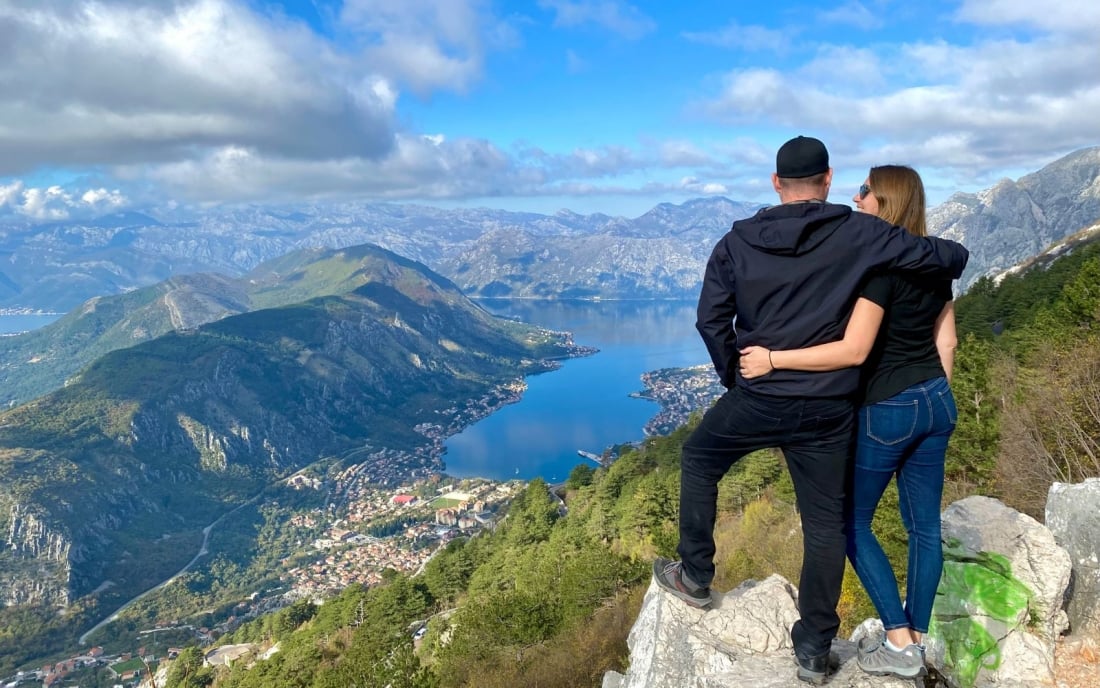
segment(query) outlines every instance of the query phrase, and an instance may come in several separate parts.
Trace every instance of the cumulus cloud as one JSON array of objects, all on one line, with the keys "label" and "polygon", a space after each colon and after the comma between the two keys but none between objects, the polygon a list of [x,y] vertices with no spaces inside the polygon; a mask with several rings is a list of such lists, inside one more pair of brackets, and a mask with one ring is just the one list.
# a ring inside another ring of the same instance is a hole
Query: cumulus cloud
[{"label": "cumulus cloud", "polygon": [[714,182],[703,182],[694,177],[685,177],[680,180],[680,188],[685,191],[698,194],[713,195],[720,195],[728,193],[729,189],[726,185]]},{"label": "cumulus cloud", "polygon": [[40,221],[54,221],[67,219],[73,216],[86,215],[119,208],[127,204],[128,200],[118,189],[110,191],[104,188],[90,189],[81,194],[72,192],[58,185],[52,185],[44,188],[38,187],[26,187],[22,180],[15,180],[7,185],[0,185],[0,209],[7,209],[25,217]]},{"label": "cumulus cloud", "polygon": [[673,141],[666,141],[659,144],[659,153],[661,164],[667,167],[685,167],[712,166],[717,162],[711,154],[705,151],[698,145],[692,142],[684,140],[677,140]]},{"label": "cumulus cloud", "polygon": [[323,199],[363,196],[388,199],[443,198],[506,194],[511,185],[522,186],[530,174],[522,170],[515,170],[509,157],[488,141],[471,139],[449,140],[439,136],[416,136],[398,134],[391,152],[383,159],[347,158],[336,160],[309,160],[268,156],[257,150],[230,146],[211,151],[201,157],[158,165],[148,173],[154,180],[174,190],[181,198],[191,201],[270,201],[281,197]]},{"label": "cumulus cloud", "polygon": [[82,202],[91,207],[98,209],[102,208],[113,209],[121,207],[127,204],[128,200],[118,189],[109,191],[103,187],[96,189],[89,189],[80,197]]},{"label": "cumulus cloud", "polygon": [[59,186],[51,186],[45,189],[30,188],[23,191],[23,202],[19,208],[21,213],[37,220],[60,220],[69,217],[69,211],[64,207],[58,207],[72,205],[72,197]]},{"label": "cumulus cloud", "polygon": [[[679,34],[686,41],[728,48],[743,55],[732,63],[765,65],[700,76],[710,95],[688,112],[759,136],[723,139],[642,139],[629,145],[564,144],[553,151],[463,137],[461,132],[419,134],[406,128],[417,115],[400,111],[405,99],[448,91],[465,95],[479,85],[492,52],[516,47],[524,17],[499,18],[493,0],[317,0],[324,32],[251,0],[43,0],[0,4],[0,151],[0,209],[41,220],[112,210],[148,199],[193,202],[275,201],[356,197],[403,200],[578,194],[771,194],[765,173],[774,163],[774,144],[757,140],[781,128],[825,137],[840,164],[857,165],[894,161],[947,168],[959,175],[986,170],[1035,168],[1057,154],[1100,141],[1100,42],[1100,3],[1074,2],[1039,9],[1021,0],[960,0],[956,14],[936,17],[958,31],[931,31],[948,37],[900,45],[888,39],[857,48],[803,25],[776,29],[732,22],[710,31]],[[634,40],[657,30],[656,22],[626,0],[538,0],[556,27],[594,27]],[[844,4],[806,17],[806,24],[842,18],[848,25],[875,26],[883,0],[835,0]],[[87,166],[95,171],[80,188],[26,187],[17,175]],[[580,53],[563,47],[565,67],[573,73],[588,67]]]},{"label": "cumulus cloud", "polygon": [[1066,32],[1095,37],[1097,29],[1100,25],[1100,3],[1088,1],[1078,2],[1038,3],[1027,0],[964,0],[955,16],[962,21],[988,25],[1022,25],[1050,31]]},{"label": "cumulus cloud", "polygon": [[235,144],[289,157],[316,158],[349,155],[376,157],[386,154],[393,144],[394,92],[384,65],[357,64],[353,56],[336,54],[303,24],[261,17],[234,0],[183,0],[174,3],[92,2],[45,0],[39,3],[0,3],[0,87],[6,95],[0,104],[0,145],[6,153],[0,161],[0,174],[13,174],[40,166],[122,163],[176,159],[197,149]]},{"label": "cumulus cloud", "polygon": [[[452,140],[438,134],[412,135],[398,134],[391,154],[379,159],[304,160],[269,156],[257,150],[232,146],[210,151],[201,157],[158,165],[147,173],[144,167],[119,170],[122,177],[149,174],[156,183],[186,201],[267,201],[291,198],[320,200],[368,197],[395,200],[557,195],[565,193],[594,194],[601,190],[617,194],[628,193],[622,185],[609,180],[644,171],[677,168],[703,169],[726,174],[746,160],[758,161],[756,149],[723,142],[715,147],[729,146],[721,156],[704,153],[711,147],[698,147],[683,140],[643,142],[639,147],[607,146],[580,148],[558,153],[532,146],[507,152],[487,140],[464,138]],[[691,188],[700,193],[723,193],[716,182],[708,181]],[[690,188],[671,182],[660,189],[681,194]],[[659,187],[646,185],[631,191],[656,193]]]},{"label": "cumulus cloud", "polygon": [[24,187],[23,181],[17,180],[5,185],[0,185],[0,208],[11,207],[21,195]]},{"label": "cumulus cloud", "polygon": [[[1100,106],[1100,43],[1090,36],[1058,32],[953,45],[942,40],[895,47],[890,55],[842,46],[822,46],[814,60],[790,71],[762,68],[736,70],[725,74],[718,94],[701,105],[704,112],[720,122],[736,125],[764,124],[821,132],[831,138],[843,160],[863,165],[887,160],[943,168],[962,175],[1009,167],[1033,169],[1050,161],[1051,156],[1094,144],[1100,139],[1100,119],[1094,117]],[[1017,12],[1038,27],[1057,26],[1057,22],[1041,20],[1038,12]],[[1083,20],[1096,13],[1086,9]]]},{"label": "cumulus cloud", "polygon": [[555,14],[554,25],[562,27],[574,27],[594,24],[629,39],[638,39],[655,30],[658,26],[654,21],[635,6],[616,0],[539,0],[539,6],[544,9],[553,10]]},{"label": "cumulus cloud", "polygon": [[510,47],[518,42],[518,32],[508,22],[494,17],[483,0],[405,0],[399,3],[388,0],[346,0],[340,14],[341,25],[353,32],[362,48],[366,63],[408,85],[420,93],[427,93],[438,88],[463,92],[481,77],[486,49]]}]

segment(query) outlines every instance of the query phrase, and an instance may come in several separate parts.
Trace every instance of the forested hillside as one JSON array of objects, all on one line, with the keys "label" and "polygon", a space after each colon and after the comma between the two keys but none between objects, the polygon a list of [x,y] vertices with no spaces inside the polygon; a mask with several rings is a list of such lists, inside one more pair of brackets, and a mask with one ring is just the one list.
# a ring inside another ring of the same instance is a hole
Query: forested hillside
[{"label": "forested hillside", "polygon": [[0,415],[0,573],[0,673],[74,646],[77,637],[134,597],[172,577],[205,553],[213,524],[244,505],[261,500],[277,482],[321,461],[352,458],[375,484],[391,484],[441,469],[437,440],[506,401],[523,375],[553,369],[555,358],[579,353],[567,335],[492,317],[444,279],[413,262],[367,247],[328,255],[320,262],[303,255],[279,280],[256,283],[255,302],[315,291],[321,278],[351,283],[332,294],[285,306],[261,308],[161,336],[99,357],[66,386]]},{"label": "forested hillside", "polygon": [[[655,555],[675,555],[680,446],[692,423],[665,437],[652,438],[605,469],[576,468],[564,491],[566,516],[542,481],[533,481],[496,531],[473,540],[452,542],[415,578],[392,575],[384,585],[368,590],[353,588],[318,608],[305,602],[244,626],[219,643],[255,643],[258,654],[278,643],[278,651],[265,660],[236,662],[233,669],[202,667],[200,650],[191,650],[171,665],[168,687],[367,686],[418,687],[597,686],[604,670],[619,668],[626,655],[625,638],[649,578],[649,563]],[[987,494],[1041,518],[1041,507],[1051,481],[1075,481],[1100,474],[1100,332],[1100,244],[1084,245],[1054,263],[1006,277],[999,285],[985,279],[957,303],[961,339],[954,382],[960,421],[949,452],[945,503],[968,494]],[[802,556],[798,520],[788,476],[774,452],[760,452],[743,460],[720,484],[716,590],[726,590],[745,580],[776,572],[796,581]],[[895,561],[905,556],[905,534],[896,514],[896,492],[890,490],[876,526]],[[854,575],[848,575],[840,605],[846,631],[873,612]]]}]

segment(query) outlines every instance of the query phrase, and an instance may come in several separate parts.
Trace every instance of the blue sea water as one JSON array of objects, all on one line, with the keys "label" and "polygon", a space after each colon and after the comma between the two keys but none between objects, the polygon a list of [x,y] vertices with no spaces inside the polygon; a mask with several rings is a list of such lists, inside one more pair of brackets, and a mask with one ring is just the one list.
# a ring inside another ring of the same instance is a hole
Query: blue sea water
[{"label": "blue sea water", "polygon": [[20,333],[37,329],[53,322],[62,316],[59,314],[5,314],[0,316],[0,335],[5,334],[13,334]]},{"label": "blue sea water", "polygon": [[573,332],[575,343],[597,347],[601,351],[593,356],[565,361],[561,369],[527,378],[528,388],[520,402],[508,405],[446,441],[446,473],[459,478],[476,476],[502,480],[541,477],[550,482],[563,482],[576,464],[587,462],[577,454],[579,449],[597,453],[612,445],[643,439],[643,425],[659,411],[658,404],[628,396],[643,389],[640,374],[660,368],[690,366],[710,361],[695,328],[695,302],[579,301],[527,301],[487,300],[479,303],[495,314],[508,316],[553,329]]}]

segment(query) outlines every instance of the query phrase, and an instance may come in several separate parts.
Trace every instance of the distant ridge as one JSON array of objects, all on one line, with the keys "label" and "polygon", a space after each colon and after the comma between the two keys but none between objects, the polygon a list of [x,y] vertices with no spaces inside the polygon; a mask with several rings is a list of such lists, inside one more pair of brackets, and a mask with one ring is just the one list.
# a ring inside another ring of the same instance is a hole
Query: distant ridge
[{"label": "distant ridge", "polygon": [[1061,257],[1067,255],[1084,246],[1100,243],[1100,220],[1097,223],[1071,235],[1060,241],[1056,242],[1037,255],[1030,257],[1008,269],[992,276],[994,283],[998,283],[1008,276],[1021,273],[1033,269],[1043,269]]},{"label": "distant ridge", "polygon": [[[0,256],[8,256],[0,268],[0,307],[26,307],[65,312],[90,298],[132,291],[180,274],[211,271],[238,278],[262,263],[298,249],[319,247],[336,248],[371,243],[426,265],[455,282],[466,294],[484,297],[565,298],[695,299],[708,251],[735,220],[756,212],[762,205],[713,196],[657,205],[636,218],[562,210],[550,215],[479,208],[444,209],[412,204],[374,203],[217,208],[197,214],[158,218],[131,212],[90,221],[32,225],[21,219],[0,227]],[[966,287],[980,276],[1003,271],[1100,218],[1100,146],[1078,150],[1016,181],[1006,179],[979,193],[959,193],[928,212],[931,233],[961,241],[971,249],[971,261],[961,283]]]},{"label": "distant ridge", "polygon": [[996,274],[1046,250],[1048,246],[1091,225],[1100,218],[1100,146],[1075,151],[1016,181],[1004,179],[989,189],[975,194],[959,193],[928,212],[929,233],[962,242],[971,250],[971,259],[961,283],[969,287],[979,276]]},{"label": "distant ridge", "polygon": [[[0,306],[22,306],[67,312],[89,298],[131,291],[163,281],[173,275],[206,271],[239,277],[261,264],[296,250],[321,247],[336,248],[371,243],[426,265],[455,281],[467,294],[564,297],[597,295],[610,298],[692,298],[702,261],[733,220],[752,213],[760,206],[709,196],[677,205],[665,203],[634,219],[597,213],[584,215],[565,210],[551,215],[473,208],[446,210],[416,205],[348,203],[325,206],[215,209],[198,218],[156,219],[136,213],[47,225],[10,227],[6,236],[0,234],[0,250],[19,257],[0,268]],[[528,264],[495,260],[495,249],[533,257]],[[548,261],[533,259],[540,254],[577,266],[569,271]],[[507,269],[505,281],[492,275],[498,269]],[[477,265],[467,266],[469,256],[481,256]]]}]

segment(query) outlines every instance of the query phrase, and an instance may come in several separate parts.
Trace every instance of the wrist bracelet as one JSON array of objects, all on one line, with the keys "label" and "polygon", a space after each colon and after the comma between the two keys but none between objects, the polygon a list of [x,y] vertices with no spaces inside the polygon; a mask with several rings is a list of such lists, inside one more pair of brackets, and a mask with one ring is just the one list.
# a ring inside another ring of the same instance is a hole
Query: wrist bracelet
[{"label": "wrist bracelet", "polygon": [[773,351],[769,350],[768,356],[770,368],[774,371],[775,367],[772,361],[772,352]]}]

